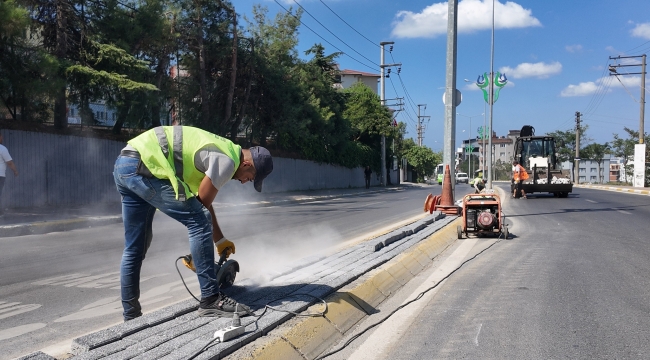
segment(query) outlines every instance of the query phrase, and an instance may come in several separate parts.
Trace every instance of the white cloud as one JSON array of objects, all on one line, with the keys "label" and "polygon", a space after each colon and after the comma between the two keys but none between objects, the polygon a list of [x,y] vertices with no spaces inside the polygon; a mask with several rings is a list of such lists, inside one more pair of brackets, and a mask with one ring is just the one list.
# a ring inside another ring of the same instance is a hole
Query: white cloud
[{"label": "white cloud", "polygon": [[565,46],[566,51],[570,53],[575,53],[582,52],[583,48],[582,45],[576,44],[578,45],[569,45]]},{"label": "white cloud", "polygon": [[600,91],[611,92],[611,88],[624,88],[628,91],[638,92],[641,80],[640,76],[618,76],[618,80],[612,76],[597,79],[596,81],[584,82],[580,83],[577,85],[570,85],[561,91],[560,96],[565,97],[587,96],[594,94],[600,87]]},{"label": "white cloud", "polygon": [[650,39],[650,23],[644,23],[642,24],[637,24],[634,29],[631,30],[632,36],[639,37],[647,39]]},{"label": "white cloud", "polygon": [[[636,93],[640,91],[641,77],[639,76],[617,76],[619,80],[612,76],[611,81],[610,87],[621,88],[625,88]],[[604,78],[600,80],[604,82]]]},{"label": "white cloud", "polygon": [[[431,38],[447,33],[448,2],[435,3],[426,7],[419,13],[406,10],[401,11],[396,14],[391,36],[399,38]],[[492,0],[460,0],[458,7],[458,32],[467,33],[492,28]],[[496,29],[508,29],[541,26],[541,22],[536,18],[532,16],[532,11],[524,8],[520,5],[510,1],[502,2],[495,0],[495,12],[494,25]]]},{"label": "white cloud", "polygon": [[516,78],[523,78],[536,77],[541,79],[544,78],[548,78],[549,76],[559,74],[562,70],[562,66],[560,62],[555,62],[547,64],[543,62],[536,63],[522,63],[513,68],[507,67],[502,67],[499,71],[506,74],[509,77]]},{"label": "white cloud", "polygon": [[564,97],[586,96],[594,93],[598,87],[595,82],[583,82],[576,85],[570,85],[566,88],[561,91],[560,96]]}]

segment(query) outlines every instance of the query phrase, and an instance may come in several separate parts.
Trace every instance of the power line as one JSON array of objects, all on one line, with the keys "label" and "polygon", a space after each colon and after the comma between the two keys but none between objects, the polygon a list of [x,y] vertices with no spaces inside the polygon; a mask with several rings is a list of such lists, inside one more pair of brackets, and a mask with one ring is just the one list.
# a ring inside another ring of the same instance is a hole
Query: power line
[{"label": "power line", "polygon": [[[411,115],[408,111],[408,107],[405,107],[404,110],[406,111],[404,111],[407,116],[408,120],[410,120],[412,125],[414,125],[415,127],[416,123],[414,119],[413,119]],[[397,97],[399,97],[399,95],[391,78],[389,78],[389,79]]]},{"label": "power line", "polygon": [[326,4],[321,0],[319,1],[326,7],[335,15],[342,21],[347,25],[353,30],[365,39],[374,45],[378,47],[382,47],[376,43],[378,42],[375,42],[369,39],[358,31],[342,18],[335,12]]},{"label": "power line", "polygon": [[371,70],[377,71],[377,69],[362,62],[351,56],[340,49],[324,38],[319,34],[304,23],[296,16],[279,3],[277,0],[273,1],[290,15],[300,22],[300,24],[304,26],[327,43],[336,49],[343,54],[347,56],[353,60],[368,68],[373,69]]},{"label": "power line", "polygon": [[296,4],[297,5],[304,11],[326,30],[336,38],[352,50],[358,54],[365,59],[369,61],[374,65],[378,67],[380,65],[375,63],[371,60],[365,56],[349,45],[335,34],[331,31],[317,19],[314,16],[295,0],[293,0]]},{"label": "power line", "polygon": [[602,101],[608,90],[611,83],[611,79],[609,77],[605,77],[605,74],[608,68],[609,61],[607,61],[604,68],[600,78],[601,80],[598,86],[586,108],[583,112],[583,114],[590,114],[594,112]]},{"label": "power line", "polygon": [[649,41],[647,41],[643,43],[642,44],[635,47],[624,52],[625,53],[627,53],[631,52],[631,51],[636,49],[649,43],[650,43],[650,39]]},{"label": "power line", "polygon": [[[415,102],[412,98],[408,92],[404,83],[402,79],[399,71],[398,70],[397,74],[403,89],[404,89],[407,99],[409,100],[411,105],[414,112],[415,114],[414,105],[415,107]],[[391,59],[392,59],[395,64],[395,60],[392,54],[392,52],[390,52]]]}]

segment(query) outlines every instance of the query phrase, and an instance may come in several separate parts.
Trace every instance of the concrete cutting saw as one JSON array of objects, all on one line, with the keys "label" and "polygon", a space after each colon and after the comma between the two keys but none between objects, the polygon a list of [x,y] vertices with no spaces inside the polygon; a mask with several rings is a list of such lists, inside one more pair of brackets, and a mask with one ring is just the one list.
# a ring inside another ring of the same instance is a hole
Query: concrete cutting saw
[{"label": "concrete cutting saw", "polygon": [[[233,285],[236,277],[236,274],[240,269],[238,262],[234,260],[227,260],[227,258],[231,252],[231,248],[226,248],[221,254],[218,261],[215,264],[216,279],[221,289],[225,289]],[[181,257],[183,263],[186,267],[196,273],[196,271],[191,254],[189,254]]]}]

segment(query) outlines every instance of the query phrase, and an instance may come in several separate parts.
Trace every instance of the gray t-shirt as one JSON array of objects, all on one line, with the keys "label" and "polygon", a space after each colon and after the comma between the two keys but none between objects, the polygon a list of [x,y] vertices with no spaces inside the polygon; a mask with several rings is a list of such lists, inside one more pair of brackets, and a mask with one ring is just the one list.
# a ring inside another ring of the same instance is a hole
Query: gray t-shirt
[{"label": "gray t-shirt", "polygon": [[5,177],[6,171],[7,166],[6,163],[13,160],[8,151],[6,147],[0,144],[0,177]]},{"label": "gray t-shirt", "polygon": [[[194,159],[194,165],[197,169],[205,174],[211,181],[214,187],[218,190],[229,180],[231,180],[235,170],[235,162],[229,157],[221,151],[214,145],[208,145],[197,152]],[[134,148],[127,144],[124,150],[138,151]]]}]

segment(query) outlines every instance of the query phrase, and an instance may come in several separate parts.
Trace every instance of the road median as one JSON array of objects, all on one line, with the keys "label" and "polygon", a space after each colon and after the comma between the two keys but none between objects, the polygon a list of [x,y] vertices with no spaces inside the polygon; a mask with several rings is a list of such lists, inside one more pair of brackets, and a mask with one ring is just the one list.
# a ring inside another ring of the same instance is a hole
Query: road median
[{"label": "road median", "polygon": [[[265,360],[315,359],[341,340],[355,325],[370,315],[377,312],[376,308],[426,267],[450,245],[457,239],[456,226],[461,223],[461,219],[456,219],[415,246],[342,288],[324,299],[328,305],[324,317],[293,318],[272,331],[266,336],[256,340],[235,353],[225,358],[229,360],[250,360],[254,359]],[[323,312],[323,304],[316,304],[307,309],[305,313]]]}]

